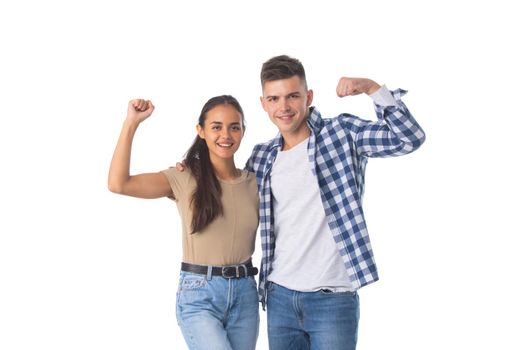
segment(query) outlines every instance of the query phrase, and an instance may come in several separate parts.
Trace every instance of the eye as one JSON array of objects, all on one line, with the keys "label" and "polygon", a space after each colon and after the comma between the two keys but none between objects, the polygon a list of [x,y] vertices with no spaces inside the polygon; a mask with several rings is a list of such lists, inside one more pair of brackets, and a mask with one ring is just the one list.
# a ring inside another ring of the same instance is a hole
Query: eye
[{"label": "eye", "polygon": [[293,94],[288,97],[291,99],[296,99],[300,97],[300,95],[298,94]]},{"label": "eye", "polygon": [[212,126],[211,129],[215,131],[220,130],[220,126],[216,125]]},{"label": "eye", "polygon": [[267,98],[267,101],[270,102],[275,102],[279,99],[275,96],[271,96]]},{"label": "eye", "polygon": [[241,127],[237,125],[233,126],[232,125],[232,130],[239,131],[241,130]]}]

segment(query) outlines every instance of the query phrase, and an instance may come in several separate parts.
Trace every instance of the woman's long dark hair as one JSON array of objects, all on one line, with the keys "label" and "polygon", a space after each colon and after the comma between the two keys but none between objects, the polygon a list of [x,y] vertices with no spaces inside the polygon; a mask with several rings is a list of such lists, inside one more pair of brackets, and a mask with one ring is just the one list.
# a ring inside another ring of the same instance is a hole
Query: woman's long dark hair
[{"label": "woman's long dark hair", "polygon": [[[191,200],[191,204],[193,208],[192,227],[192,234],[202,230],[218,216],[223,214],[223,208],[221,198],[222,193],[220,183],[216,175],[209,156],[209,150],[205,140],[200,138],[198,134],[186,154],[185,162],[186,166],[190,169],[196,181],[197,185]],[[227,95],[222,95],[211,98],[203,106],[198,123],[204,129],[207,114],[210,110],[219,105],[231,105],[241,114],[242,120],[242,127],[245,127],[244,113],[239,103],[233,96]]]}]

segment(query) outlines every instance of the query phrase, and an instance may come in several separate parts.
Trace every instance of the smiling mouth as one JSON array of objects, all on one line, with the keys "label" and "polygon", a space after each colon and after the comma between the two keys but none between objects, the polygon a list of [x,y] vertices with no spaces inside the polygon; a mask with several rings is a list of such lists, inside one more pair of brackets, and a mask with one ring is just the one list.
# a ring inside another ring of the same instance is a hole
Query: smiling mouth
[{"label": "smiling mouth", "polygon": [[221,148],[223,148],[228,149],[233,147],[233,143],[215,143]]},{"label": "smiling mouth", "polygon": [[293,114],[289,114],[289,115],[280,116],[276,116],[277,119],[282,121],[287,122],[292,121],[294,116]]}]

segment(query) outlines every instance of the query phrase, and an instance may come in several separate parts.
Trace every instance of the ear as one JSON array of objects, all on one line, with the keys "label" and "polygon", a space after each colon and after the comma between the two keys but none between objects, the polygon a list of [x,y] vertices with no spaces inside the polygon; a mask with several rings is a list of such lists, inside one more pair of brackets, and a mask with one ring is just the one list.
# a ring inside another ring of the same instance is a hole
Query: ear
[{"label": "ear", "polygon": [[260,99],[261,105],[264,111],[266,111],[265,102],[265,100],[263,96],[260,96]]},{"label": "ear", "polygon": [[203,139],[205,138],[204,131],[200,124],[197,124],[196,127],[197,132],[200,138]]},{"label": "ear", "polygon": [[308,90],[307,93],[307,105],[308,107],[312,104],[313,100],[313,90]]}]

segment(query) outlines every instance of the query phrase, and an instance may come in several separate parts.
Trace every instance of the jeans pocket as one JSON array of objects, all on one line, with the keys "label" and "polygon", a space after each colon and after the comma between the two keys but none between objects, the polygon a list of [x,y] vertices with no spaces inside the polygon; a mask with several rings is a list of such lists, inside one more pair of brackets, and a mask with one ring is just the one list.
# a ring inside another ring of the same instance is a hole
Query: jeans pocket
[{"label": "jeans pocket", "polygon": [[248,278],[251,285],[253,285],[254,288],[257,289],[257,283],[254,277],[252,276],[248,277],[246,278]]},{"label": "jeans pocket", "polygon": [[179,291],[183,292],[186,291],[198,290],[206,286],[207,283],[206,276],[202,275],[190,274],[187,274],[183,275],[179,283]]},{"label": "jeans pocket", "polygon": [[177,295],[177,307],[178,309],[182,307],[187,308],[187,306],[196,302],[201,302],[210,299],[209,295],[210,291],[208,287],[208,282],[206,276],[202,275],[184,272],[181,276]]}]

